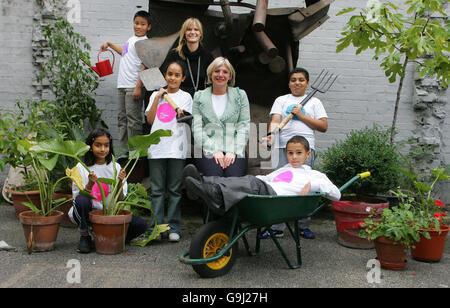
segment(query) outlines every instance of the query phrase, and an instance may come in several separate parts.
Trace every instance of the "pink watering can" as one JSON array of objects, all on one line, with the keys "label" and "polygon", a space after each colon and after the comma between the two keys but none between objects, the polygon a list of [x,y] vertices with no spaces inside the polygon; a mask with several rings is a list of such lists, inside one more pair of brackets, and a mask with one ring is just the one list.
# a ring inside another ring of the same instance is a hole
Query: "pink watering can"
[{"label": "pink watering can", "polygon": [[[110,50],[106,50],[112,53],[113,58],[113,62],[112,66],[109,60],[109,59],[101,61],[100,60],[99,58],[101,51],[98,54],[98,61],[95,66],[89,66],[101,77],[107,76],[114,73],[113,72],[112,67],[114,66],[115,60],[114,53]],[[89,65],[85,60],[81,59],[82,61],[88,65]]]}]

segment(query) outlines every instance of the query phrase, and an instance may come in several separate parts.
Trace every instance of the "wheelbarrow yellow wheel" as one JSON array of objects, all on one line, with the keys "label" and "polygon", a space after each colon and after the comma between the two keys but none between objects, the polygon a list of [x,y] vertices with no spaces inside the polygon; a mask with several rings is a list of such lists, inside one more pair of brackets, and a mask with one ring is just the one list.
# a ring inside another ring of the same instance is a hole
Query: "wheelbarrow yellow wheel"
[{"label": "wheelbarrow yellow wheel", "polygon": [[[204,259],[213,257],[223,250],[229,240],[230,226],[227,225],[218,221],[213,221],[201,227],[191,240],[190,251],[190,257],[193,259]],[[211,278],[221,276],[227,273],[233,265],[236,259],[238,245],[236,243],[218,260],[203,264],[193,265],[193,269],[202,277],[207,278]]]}]

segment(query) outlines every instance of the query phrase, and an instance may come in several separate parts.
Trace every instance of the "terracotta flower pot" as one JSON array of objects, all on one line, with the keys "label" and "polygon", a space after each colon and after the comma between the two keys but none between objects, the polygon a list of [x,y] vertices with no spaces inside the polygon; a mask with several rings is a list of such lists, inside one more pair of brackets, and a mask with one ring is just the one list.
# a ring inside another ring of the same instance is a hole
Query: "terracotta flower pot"
[{"label": "terracotta flower pot", "polygon": [[17,217],[19,217],[20,212],[28,211],[31,209],[22,203],[25,202],[30,202],[36,206],[36,207],[40,208],[40,195],[39,190],[34,190],[32,191],[27,191],[23,192],[17,191],[11,191],[11,193],[13,204]]},{"label": "terracotta flower pot", "polygon": [[90,221],[92,223],[95,243],[97,253],[102,254],[117,254],[123,252],[125,248],[125,239],[129,224],[132,218],[132,212],[124,210],[120,212],[120,215],[112,216],[104,216],[102,210],[94,210],[89,213]]},{"label": "terracotta flower pot", "polygon": [[411,252],[412,256],[415,260],[427,262],[439,262],[442,257],[445,245],[447,235],[450,229],[450,227],[445,225],[441,225],[441,233],[434,229],[426,229],[429,233],[431,238],[427,240],[422,234],[418,243],[414,244],[415,248],[411,248]]},{"label": "terracotta flower pot", "polygon": [[24,211],[19,214],[19,219],[22,224],[26,241],[28,242],[29,248],[29,252],[34,251],[48,251],[53,250],[59,229],[59,225],[64,214],[60,211],[55,210],[52,216],[43,217],[37,216],[34,212],[29,210],[30,211]]},{"label": "terracotta flower pot", "polygon": [[381,267],[386,269],[393,270],[402,270],[406,266],[407,262],[406,258],[407,254],[408,247],[405,245],[397,244],[392,240],[383,236],[377,238],[374,242],[377,255],[377,259],[379,260]]}]

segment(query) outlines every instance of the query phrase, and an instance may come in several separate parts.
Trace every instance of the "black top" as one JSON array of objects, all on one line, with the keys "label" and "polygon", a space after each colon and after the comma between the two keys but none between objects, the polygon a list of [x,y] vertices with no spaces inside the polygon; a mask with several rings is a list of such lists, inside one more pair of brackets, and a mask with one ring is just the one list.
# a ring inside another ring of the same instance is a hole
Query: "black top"
[{"label": "black top", "polygon": [[[185,71],[186,77],[185,81],[181,84],[180,88],[185,91],[191,94],[192,98],[196,90],[195,89],[194,84],[197,84],[197,78],[198,80],[198,85],[197,90],[202,90],[206,88],[207,76],[206,70],[209,65],[214,59],[213,56],[200,45],[196,51],[192,52],[185,46],[183,48],[183,52],[187,60],[183,60],[175,49],[170,50],[163,63],[161,69],[165,70],[166,66],[170,63],[177,60],[185,64],[186,72]],[[198,70],[199,58],[200,60],[200,76],[198,76]]]}]

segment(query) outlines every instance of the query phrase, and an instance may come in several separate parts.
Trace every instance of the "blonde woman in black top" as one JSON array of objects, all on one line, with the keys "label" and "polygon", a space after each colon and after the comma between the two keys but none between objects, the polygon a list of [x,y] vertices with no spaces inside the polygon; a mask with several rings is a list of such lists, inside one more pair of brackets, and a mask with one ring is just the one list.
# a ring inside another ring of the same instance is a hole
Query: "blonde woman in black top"
[{"label": "blonde woman in black top", "polygon": [[174,49],[170,50],[162,66],[164,68],[167,64],[178,60],[184,62],[188,68],[185,81],[181,85],[181,89],[191,94],[193,98],[195,91],[205,89],[207,78],[206,69],[213,60],[212,55],[202,47],[203,29],[202,23],[196,18],[188,18],[183,24],[180,31],[180,37],[178,46]]}]

